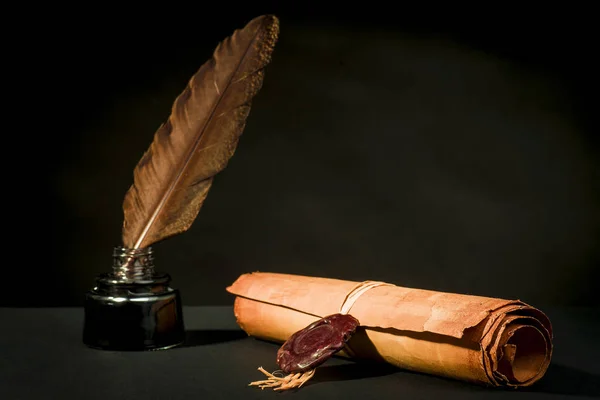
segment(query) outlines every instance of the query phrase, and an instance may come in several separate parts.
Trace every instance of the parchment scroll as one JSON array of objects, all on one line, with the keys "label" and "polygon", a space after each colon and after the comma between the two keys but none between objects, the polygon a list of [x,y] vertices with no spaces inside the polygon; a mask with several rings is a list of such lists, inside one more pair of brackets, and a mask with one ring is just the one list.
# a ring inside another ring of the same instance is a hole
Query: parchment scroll
[{"label": "parchment scroll", "polygon": [[[349,343],[348,350],[338,354],[356,359],[373,359],[383,361],[404,369],[492,386],[528,386],[539,380],[547,370],[552,356],[552,329],[550,321],[542,311],[520,301],[433,291],[389,285],[382,285],[364,292],[354,304],[350,313],[360,321],[361,326]],[[360,282],[296,275],[257,272],[242,275],[226,290],[236,296],[234,310],[239,325],[248,334],[260,339],[282,343],[294,333],[320,318],[338,312],[348,294]]]}]

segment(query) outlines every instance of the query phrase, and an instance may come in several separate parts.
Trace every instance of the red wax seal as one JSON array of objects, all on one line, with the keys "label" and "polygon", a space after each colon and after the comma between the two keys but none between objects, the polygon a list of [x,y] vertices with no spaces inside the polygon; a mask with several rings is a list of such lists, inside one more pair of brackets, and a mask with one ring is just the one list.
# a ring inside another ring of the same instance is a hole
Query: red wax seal
[{"label": "red wax seal", "polygon": [[323,318],[315,322],[303,329],[293,334],[282,346],[278,351],[277,356],[277,362],[282,371],[286,373],[295,373],[304,372],[315,368],[324,362],[337,352],[341,350],[354,333],[359,324],[358,320],[350,315],[342,314],[334,314]]}]

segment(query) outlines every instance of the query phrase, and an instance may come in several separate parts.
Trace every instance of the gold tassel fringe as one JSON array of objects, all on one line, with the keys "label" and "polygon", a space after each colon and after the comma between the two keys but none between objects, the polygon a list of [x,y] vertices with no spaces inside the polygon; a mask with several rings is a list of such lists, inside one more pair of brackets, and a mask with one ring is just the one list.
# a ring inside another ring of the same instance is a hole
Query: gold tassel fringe
[{"label": "gold tassel fringe", "polygon": [[310,370],[303,373],[290,374],[283,377],[278,377],[266,371],[262,366],[257,369],[269,378],[265,380],[251,382],[248,386],[257,386],[261,389],[268,388],[272,388],[276,391],[283,390],[287,390],[300,387],[314,376],[315,372],[315,369]]}]

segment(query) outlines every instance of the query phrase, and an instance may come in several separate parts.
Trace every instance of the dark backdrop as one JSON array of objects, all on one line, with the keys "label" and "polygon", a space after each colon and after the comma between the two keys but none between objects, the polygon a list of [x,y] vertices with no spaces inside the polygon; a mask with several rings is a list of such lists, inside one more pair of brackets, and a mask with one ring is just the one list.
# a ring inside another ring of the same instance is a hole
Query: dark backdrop
[{"label": "dark backdrop", "polygon": [[151,141],[155,130],[169,115],[171,104],[194,72],[205,62],[218,42],[259,14],[276,13],[281,19],[281,36],[236,153],[225,171],[216,178],[203,208],[190,231],[155,246],[157,267],[171,274],[187,305],[232,304],[224,288],[243,273],[259,270],[363,280],[383,280],[406,286],[507,298],[519,298],[535,305],[599,303],[595,294],[599,262],[598,143],[591,120],[596,77],[589,9],[457,9],[399,10],[374,4],[327,10],[325,3],[247,4],[241,8],[226,3],[222,9],[193,9],[167,4],[133,10],[99,8],[52,10],[26,54],[17,82],[23,97],[37,108],[20,122],[28,125],[43,163],[44,189],[31,206],[37,213],[35,228],[25,227],[25,236],[43,226],[43,241],[21,253],[21,267],[10,268],[12,279],[1,305],[45,306],[81,305],[83,293],[91,287],[96,274],[110,270],[112,248],[120,243],[123,197],[132,181],[132,170]]}]

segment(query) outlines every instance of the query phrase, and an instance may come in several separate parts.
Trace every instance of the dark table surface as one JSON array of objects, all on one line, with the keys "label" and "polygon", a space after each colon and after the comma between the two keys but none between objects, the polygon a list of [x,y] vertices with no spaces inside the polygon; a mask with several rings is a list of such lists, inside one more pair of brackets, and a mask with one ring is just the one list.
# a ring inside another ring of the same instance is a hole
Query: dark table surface
[{"label": "dark table surface", "polygon": [[385,365],[369,365],[336,358],[319,367],[314,378],[298,391],[279,393],[247,386],[248,382],[264,377],[256,369],[261,366],[268,370],[276,370],[275,357],[279,345],[249,338],[236,324],[231,307],[184,307],[187,341],[184,346],[164,351],[146,352],[120,352],[96,350],[85,347],[81,341],[83,308],[0,308],[0,400],[34,399],[108,399],[112,400],[129,399],[263,399],[281,396],[297,399],[446,399],[525,398],[529,399],[600,398],[600,310],[579,308],[542,308],[552,320],[555,332],[553,361],[544,378],[533,387],[523,390],[493,389],[402,370]]}]

